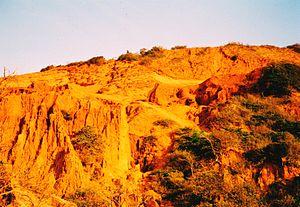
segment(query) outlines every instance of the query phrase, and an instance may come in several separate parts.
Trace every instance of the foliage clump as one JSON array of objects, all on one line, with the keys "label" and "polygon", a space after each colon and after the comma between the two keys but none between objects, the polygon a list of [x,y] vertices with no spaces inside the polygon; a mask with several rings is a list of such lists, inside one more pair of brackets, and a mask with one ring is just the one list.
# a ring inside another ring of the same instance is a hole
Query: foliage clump
[{"label": "foliage clump", "polygon": [[140,147],[139,145],[139,158],[142,172],[146,172],[154,169],[154,162],[156,157],[157,149],[157,138],[153,136],[145,136],[147,137],[142,137],[142,142]]},{"label": "foliage clump", "polygon": [[258,81],[254,86],[254,91],[260,93],[265,96],[270,96],[272,95],[278,97],[286,96],[291,94],[291,89],[295,89],[299,91],[300,89],[300,67],[296,65],[288,63],[285,63],[281,64],[274,64],[267,67],[263,70],[262,75]]},{"label": "foliage clump", "polygon": [[130,62],[137,61],[139,59],[139,55],[137,54],[132,53],[128,51],[127,52],[127,53],[120,55],[117,60],[121,61],[125,61]]},{"label": "foliage clump", "polygon": [[162,57],[163,55],[164,49],[162,47],[158,46],[155,46],[153,47],[149,50],[142,49],[140,52],[141,56],[144,57],[150,57],[155,58]]},{"label": "foliage clump", "polygon": [[184,151],[188,151],[192,153],[199,159],[215,159],[216,157],[213,147],[210,141],[206,138],[201,136],[196,132],[195,132],[191,135],[184,135],[179,138],[180,139],[175,140],[175,145],[178,150]]},{"label": "foliage clump", "polygon": [[99,207],[108,206],[109,204],[108,202],[103,199],[99,199],[99,197],[96,193],[91,190],[84,190],[78,189],[75,193],[67,198],[69,201],[73,202],[79,207]]},{"label": "foliage clump", "polygon": [[[296,118],[289,117],[284,111],[274,107],[274,103],[285,104],[286,97],[277,98],[273,97],[264,98],[257,94],[233,96],[228,102],[221,106],[215,106],[218,111],[205,117],[205,122],[201,122],[201,128],[209,126],[213,133],[200,132],[187,128],[180,129],[172,134],[173,141],[164,157],[165,162],[162,166],[153,170],[149,176],[151,180],[151,189],[163,196],[161,201],[157,203],[162,206],[168,206],[168,201],[174,206],[273,206],[288,206],[292,207],[300,205],[297,192],[289,189],[299,185],[299,181],[292,181],[284,180],[285,169],[299,168],[299,123]],[[265,191],[256,183],[261,175],[262,169],[267,169],[271,166],[274,174],[275,183],[271,184]],[[250,182],[243,174],[251,169],[256,169],[250,177],[254,181]]]},{"label": "foliage clump", "polygon": [[181,49],[185,49],[188,47],[184,45],[178,45],[173,47],[172,46],[171,50]]},{"label": "foliage clump", "polygon": [[260,164],[266,162],[277,164],[280,164],[282,158],[287,156],[288,150],[288,146],[284,143],[272,143],[274,144],[270,144],[263,148],[259,149],[251,150],[244,153],[245,158],[250,161],[256,164]]},{"label": "foliage clump", "polygon": [[92,149],[96,148],[95,143],[96,145],[97,135],[94,130],[93,127],[89,126],[85,126],[79,131],[75,134],[75,138],[72,142],[75,148],[81,149],[86,148]]},{"label": "foliage clump", "polygon": [[99,57],[94,57],[86,61],[87,64],[90,65],[95,65],[99,66],[104,64],[105,62],[105,58],[102,56],[97,56]]},{"label": "foliage clump", "polygon": [[299,139],[300,137],[300,122],[296,121],[291,121],[284,118],[280,115],[276,113],[268,111],[266,113],[260,114],[256,114],[252,115],[250,121],[246,122],[251,125],[260,126],[264,125],[269,127],[273,130],[277,132],[288,132],[292,134],[297,138]]},{"label": "foliage clump", "polygon": [[284,207],[282,206],[289,207],[296,207],[300,205],[300,177],[298,176],[297,176],[291,180],[288,180],[284,182],[280,181],[274,183],[269,186],[269,190],[264,199],[265,203],[272,207]]},{"label": "foliage clump", "polygon": [[76,133],[72,140],[72,145],[73,143],[74,148],[78,153],[80,159],[84,167],[88,166],[95,170],[94,171],[89,173],[96,179],[101,171],[102,167],[104,144],[105,143],[102,143],[95,131],[95,128],[91,126],[85,126],[80,130]]},{"label": "foliage clump", "polygon": [[0,161],[0,206],[10,206],[13,202],[15,199],[15,197],[11,183],[11,173],[7,170],[6,163]]},{"label": "foliage clump", "polygon": [[55,68],[55,66],[54,65],[50,65],[40,70],[40,72],[44,72]]}]

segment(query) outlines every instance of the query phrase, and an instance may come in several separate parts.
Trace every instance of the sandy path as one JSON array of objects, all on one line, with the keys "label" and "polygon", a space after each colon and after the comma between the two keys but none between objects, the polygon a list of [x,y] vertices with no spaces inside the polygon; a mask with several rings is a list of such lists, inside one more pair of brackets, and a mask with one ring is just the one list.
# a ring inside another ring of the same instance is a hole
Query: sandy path
[{"label": "sandy path", "polygon": [[201,84],[204,80],[191,80],[175,79],[166,76],[162,76],[156,73],[155,72],[152,76],[155,80],[161,83],[171,85],[179,85],[183,87],[185,86],[189,86]]},{"label": "sandy path", "polygon": [[179,125],[181,127],[194,127],[197,125],[193,122],[185,119],[183,119],[177,116],[171,112],[164,109],[159,106],[146,102],[139,102],[142,106],[147,107],[153,109],[157,112],[157,114],[165,118],[173,121]]}]

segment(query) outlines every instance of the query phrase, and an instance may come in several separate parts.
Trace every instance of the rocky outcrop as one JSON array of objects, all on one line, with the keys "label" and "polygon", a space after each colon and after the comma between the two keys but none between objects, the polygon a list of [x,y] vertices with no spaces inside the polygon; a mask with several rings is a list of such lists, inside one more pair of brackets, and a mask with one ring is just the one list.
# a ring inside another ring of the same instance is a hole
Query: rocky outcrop
[{"label": "rocky outcrop", "polygon": [[126,108],[120,104],[109,101],[98,99],[79,99],[71,95],[68,87],[48,87],[44,85],[37,88],[30,86],[24,89],[14,89],[12,92],[9,88],[2,94],[0,102],[0,111],[1,115],[0,126],[1,130],[0,139],[1,153],[0,157],[1,161],[11,164],[16,186],[31,189],[36,192],[50,192],[55,191],[57,195],[68,195],[74,193],[79,188],[88,184],[89,180],[93,173],[90,171],[92,167],[88,169],[84,167],[72,144],[72,140],[75,133],[85,126],[92,126],[96,131],[99,140],[104,143],[103,156],[103,162],[102,175],[111,178],[115,177],[126,176],[126,171],[129,169],[131,156],[128,134]]}]

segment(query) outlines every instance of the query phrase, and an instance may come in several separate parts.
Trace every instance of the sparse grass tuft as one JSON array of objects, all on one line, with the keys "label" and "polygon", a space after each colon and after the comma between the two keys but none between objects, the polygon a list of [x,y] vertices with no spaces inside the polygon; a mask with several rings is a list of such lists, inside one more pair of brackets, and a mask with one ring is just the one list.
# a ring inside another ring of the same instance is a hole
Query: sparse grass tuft
[{"label": "sparse grass tuft", "polygon": [[171,120],[165,119],[163,120],[158,120],[154,122],[153,121],[153,125],[157,126],[161,126],[165,128],[171,127],[169,126],[174,122]]}]

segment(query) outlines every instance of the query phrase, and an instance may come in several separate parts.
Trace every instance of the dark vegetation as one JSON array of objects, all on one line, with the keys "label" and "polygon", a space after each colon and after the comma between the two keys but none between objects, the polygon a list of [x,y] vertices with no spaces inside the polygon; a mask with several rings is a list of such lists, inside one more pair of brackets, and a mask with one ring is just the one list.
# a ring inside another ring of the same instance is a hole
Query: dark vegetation
[{"label": "dark vegetation", "polygon": [[101,207],[109,205],[103,200],[99,199],[97,195],[93,191],[89,190],[78,190],[72,195],[68,197],[68,200],[75,203],[78,207]]},{"label": "dark vegetation", "polygon": [[300,89],[300,67],[296,65],[288,63],[285,63],[281,64],[274,64],[269,66],[264,69],[262,75],[259,80],[254,86],[254,91],[260,93],[265,96],[269,96],[272,95],[278,97],[286,96],[291,94],[291,90],[294,89],[299,91]]},{"label": "dark vegetation", "polygon": [[15,199],[15,197],[11,183],[10,173],[8,171],[6,167],[6,163],[0,161],[0,206],[8,206],[12,204]]},{"label": "dark vegetation", "polygon": [[284,207],[282,206],[289,207],[296,207],[300,206],[300,177],[298,176],[290,180],[288,180],[284,182],[280,181],[274,183],[269,186],[269,190],[267,194],[266,193],[265,201],[270,204],[271,207]]},{"label": "dark vegetation", "polygon": [[150,57],[155,58],[162,57],[164,49],[163,48],[158,46],[155,46],[153,47],[149,50],[143,49],[140,51],[140,55],[143,57]]},{"label": "dark vegetation", "polygon": [[163,200],[171,202],[175,206],[197,206],[201,204],[213,205],[217,203],[218,198],[218,194],[222,194],[226,191],[223,185],[222,175],[217,171],[207,169],[217,163],[217,157],[219,153],[219,143],[216,139],[211,140],[199,132],[186,128],[184,128],[176,132],[174,139],[174,143],[166,157],[167,161],[165,166],[161,169],[152,172],[149,177],[154,181],[152,187],[158,192],[163,195]]},{"label": "dark vegetation", "polygon": [[145,136],[147,137],[142,137],[141,145],[139,147],[138,145],[139,157],[138,159],[141,166],[141,171],[144,172],[150,171],[154,169],[154,163],[156,158],[157,150],[157,138],[153,136]]},{"label": "dark vegetation", "polygon": [[214,151],[213,146],[209,140],[203,136],[201,136],[196,132],[195,132],[191,135],[187,134],[183,134],[180,138],[174,141],[174,145],[176,149],[183,151],[187,151],[191,153],[198,159],[215,159],[216,155]]},{"label": "dark vegetation", "polygon": [[245,158],[251,162],[255,164],[258,164],[263,165],[264,163],[268,163],[281,164],[282,166],[282,158],[287,156],[288,150],[287,144],[285,143],[272,143],[274,144],[270,144],[265,147],[264,148],[251,150],[244,153]]},{"label": "dark vegetation", "polygon": [[238,56],[236,55],[234,55],[229,58],[233,61],[236,61],[238,58]]},{"label": "dark vegetation", "polygon": [[97,178],[101,172],[102,167],[103,155],[103,151],[104,145],[99,138],[95,131],[95,128],[90,126],[85,126],[75,134],[72,140],[71,140],[75,150],[76,150],[82,162],[83,166],[93,166],[94,168],[94,172],[90,172],[92,177],[93,178]]},{"label": "dark vegetation", "polygon": [[[150,188],[162,195],[162,201],[158,201],[159,205],[164,205],[168,206],[168,202],[175,206],[262,206],[277,207],[282,206],[295,207],[300,205],[299,193],[300,186],[299,177],[287,181],[284,175],[284,167],[299,167],[300,153],[300,124],[297,117],[282,109],[290,106],[289,96],[293,90],[299,91],[300,78],[299,67],[291,64],[284,63],[269,66],[265,68],[259,81],[253,88],[256,93],[252,94],[245,94],[232,97],[227,103],[214,106],[213,110],[219,110],[211,115],[209,109],[204,120],[199,123],[211,132],[199,132],[186,128],[177,131],[173,136],[173,143],[164,157],[166,164],[158,169],[153,170],[148,178],[151,182]],[[275,182],[269,185],[265,191],[257,184],[261,170],[268,166],[274,168]],[[227,149],[241,150],[240,161],[234,163],[226,154]],[[252,176],[252,181],[235,182],[237,178],[241,179],[246,171],[256,169]],[[224,163],[224,159],[230,159],[229,164]]]},{"label": "dark vegetation", "polygon": [[296,52],[299,53],[300,53],[300,44],[296,43],[298,44],[295,44],[287,46],[287,48],[291,49]]},{"label": "dark vegetation", "polygon": [[91,65],[95,65],[99,66],[104,64],[106,60],[105,59],[103,56],[96,56],[98,57],[94,57],[86,61],[85,63],[89,65],[89,66]]},{"label": "dark vegetation", "polygon": [[136,61],[139,59],[139,55],[137,54],[132,53],[128,51],[127,52],[127,53],[120,55],[117,60],[121,61],[125,61],[129,62]]},{"label": "dark vegetation", "polygon": [[183,45],[177,45],[179,46],[175,46],[171,48],[171,50],[182,49],[186,49],[188,47]]},{"label": "dark vegetation", "polygon": [[288,132],[292,134],[297,138],[299,139],[300,137],[300,122],[296,121],[290,121],[284,118],[281,115],[268,111],[266,113],[260,114],[255,114],[251,116],[250,121],[247,122],[248,125],[260,126],[264,125],[269,127],[273,130],[277,132]]},{"label": "dark vegetation", "polygon": [[48,66],[40,70],[40,72],[44,72],[55,68],[55,66],[53,65],[49,65],[51,66]]},{"label": "dark vegetation", "polygon": [[86,61],[81,61],[70,63],[66,66],[70,67],[72,66],[79,67],[84,65],[91,66],[91,65],[100,66],[104,64],[105,64],[106,61],[104,57],[102,56],[96,56],[98,57],[94,57]]},{"label": "dark vegetation", "polygon": [[164,50],[163,48],[158,46],[155,46],[149,50],[145,49],[146,48],[141,49],[139,54],[129,52],[128,50],[127,53],[120,55],[117,60],[120,61],[122,61],[131,62],[140,60],[140,63],[143,65],[149,65],[151,62],[153,58],[158,58],[163,56],[163,52]]}]

